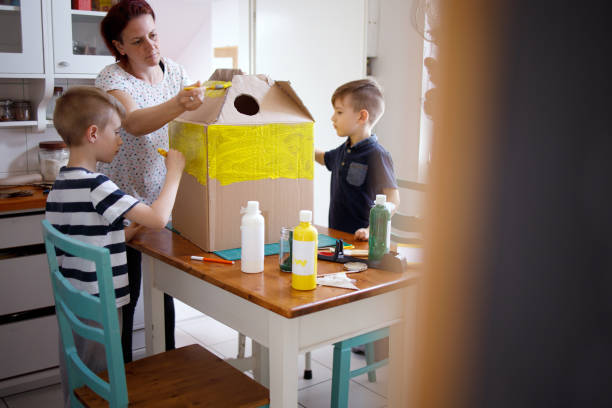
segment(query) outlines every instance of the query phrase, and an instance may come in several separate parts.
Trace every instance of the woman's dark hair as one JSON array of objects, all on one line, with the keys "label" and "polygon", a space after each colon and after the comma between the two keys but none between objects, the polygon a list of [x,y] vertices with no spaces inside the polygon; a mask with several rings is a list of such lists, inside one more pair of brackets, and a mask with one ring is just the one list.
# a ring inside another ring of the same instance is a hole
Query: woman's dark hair
[{"label": "woman's dark hair", "polygon": [[155,21],[155,13],[149,4],[144,0],[121,0],[120,2],[111,7],[111,8],[101,22],[101,34],[107,47],[117,61],[125,60],[128,56],[121,55],[113,44],[113,39],[122,43],[121,33],[125,28],[130,20],[141,15],[150,14]]}]

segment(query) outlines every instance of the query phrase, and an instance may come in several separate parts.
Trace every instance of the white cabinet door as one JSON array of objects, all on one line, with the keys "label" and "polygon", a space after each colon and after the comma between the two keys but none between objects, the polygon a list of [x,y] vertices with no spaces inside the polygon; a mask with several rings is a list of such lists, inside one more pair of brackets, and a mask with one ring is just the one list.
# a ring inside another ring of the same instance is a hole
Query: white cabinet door
[{"label": "white cabinet door", "polygon": [[0,269],[2,272],[0,290],[0,316],[20,312],[42,308],[54,305],[53,292],[47,260],[46,254],[38,254],[38,255],[15,257],[17,258],[0,259]]},{"label": "white cabinet door", "polygon": [[15,5],[0,5],[0,61],[0,74],[7,74],[18,73],[27,76],[35,76],[44,74],[43,55],[43,48],[41,6],[40,0],[22,0],[14,1]]},{"label": "white cabinet door", "polygon": [[55,315],[38,318],[2,325],[2,347],[0,347],[0,380],[59,366],[59,333],[57,319]]},{"label": "white cabinet door", "polygon": [[115,61],[106,47],[100,33],[100,23],[106,12],[72,10],[70,0],[54,0],[52,4],[53,34],[54,62],[54,71],[57,77],[66,77],[72,75],[95,75],[105,66]]}]

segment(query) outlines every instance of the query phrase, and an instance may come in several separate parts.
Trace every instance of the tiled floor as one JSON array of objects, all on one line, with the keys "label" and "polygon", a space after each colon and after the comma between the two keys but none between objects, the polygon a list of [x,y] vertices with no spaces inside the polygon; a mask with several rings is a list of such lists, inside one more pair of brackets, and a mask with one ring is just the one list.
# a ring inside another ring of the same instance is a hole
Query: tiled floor
[{"label": "tiled floor", "polygon": [[[237,332],[207,316],[201,314],[195,310],[175,300],[177,321],[176,326],[176,347],[195,343],[199,343],[222,358],[235,357],[237,352]],[[331,345],[312,351],[312,358],[313,379],[307,380],[303,379],[304,359],[300,358],[298,370],[299,381],[298,406],[305,408],[328,408],[330,403],[332,356],[333,351]],[[377,382],[369,384],[366,373],[351,380],[349,402],[350,408],[377,408],[386,407],[387,383],[387,367],[383,367],[377,371]],[[0,399],[0,408],[32,408],[36,407],[59,408],[63,406],[60,384],[50,386],[27,392],[8,396]],[[365,365],[365,357],[352,355],[351,369]],[[247,340],[246,355],[251,355],[251,343]]]}]

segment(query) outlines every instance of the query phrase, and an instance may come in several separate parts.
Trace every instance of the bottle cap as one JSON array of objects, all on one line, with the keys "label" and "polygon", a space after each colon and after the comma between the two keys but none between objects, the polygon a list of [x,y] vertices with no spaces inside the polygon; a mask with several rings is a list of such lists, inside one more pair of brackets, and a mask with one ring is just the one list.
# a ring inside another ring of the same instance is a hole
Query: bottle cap
[{"label": "bottle cap", "polygon": [[312,218],[312,211],[308,210],[301,210],[299,213],[299,221],[302,222],[311,222]]},{"label": "bottle cap", "polygon": [[259,202],[257,201],[248,201],[247,203],[247,207],[246,209],[248,213],[255,213],[259,212]]},{"label": "bottle cap", "polygon": [[378,194],[376,195],[375,204],[378,205],[384,205],[386,202],[386,195],[382,194]]}]

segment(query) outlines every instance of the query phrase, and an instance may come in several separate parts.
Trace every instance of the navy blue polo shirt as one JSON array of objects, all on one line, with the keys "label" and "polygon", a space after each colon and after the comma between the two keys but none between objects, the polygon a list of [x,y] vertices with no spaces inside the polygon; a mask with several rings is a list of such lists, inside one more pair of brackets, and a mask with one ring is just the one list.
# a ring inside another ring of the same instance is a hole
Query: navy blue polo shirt
[{"label": "navy blue polo shirt", "polygon": [[382,194],[384,188],[397,188],[392,159],[389,153],[379,144],[375,135],[369,137],[350,147],[350,139],[335,149],[326,152],[324,156],[325,165],[331,171],[329,221],[329,227],[350,233],[354,233],[357,229],[368,227],[369,223],[369,212],[374,203],[376,194]]}]

